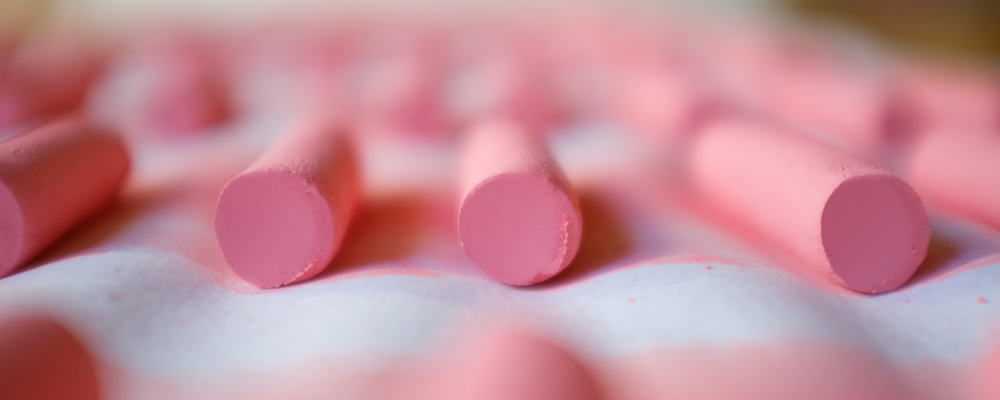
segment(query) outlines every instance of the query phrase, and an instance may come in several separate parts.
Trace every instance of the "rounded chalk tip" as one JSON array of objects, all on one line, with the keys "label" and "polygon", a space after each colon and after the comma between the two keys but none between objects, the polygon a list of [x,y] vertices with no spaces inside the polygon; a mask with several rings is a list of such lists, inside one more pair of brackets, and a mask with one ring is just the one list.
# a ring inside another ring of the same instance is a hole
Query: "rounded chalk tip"
[{"label": "rounded chalk tip", "polygon": [[24,223],[21,209],[13,194],[4,182],[0,182],[0,278],[8,275],[18,268],[21,262],[21,255],[24,239]]},{"label": "rounded chalk tip", "polygon": [[823,246],[832,271],[845,286],[857,291],[874,294],[893,290],[904,284],[915,272],[926,256],[930,238],[930,231],[922,202],[913,189],[896,177],[886,174],[861,176],[845,180],[831,194],[824,207],[821,223]]},{"label": "rounded chalk tip", "polygon": [[216,236],[225,259],[236,275],[250,283],[263,288],[273,288],[309,278],[323,270],[332,258],[336,243],[333,217],[328,204],[315,185],[292,173],[266,170],[247,173],[234,178],[226,185],[219,197],[215,217]]},{"label": "rounded chalk tip", "polygon": [[472,189],[462,201],[458,222],[459,235],[464,251],[478,268],[497,281],[512,285],[529,285],[543,281],[562,271],[576,255],[581,237],[582,226],[580,217],[570,198],[550,181],[536,175],[520,172],[511,172],[498,175],[485,180]]}]

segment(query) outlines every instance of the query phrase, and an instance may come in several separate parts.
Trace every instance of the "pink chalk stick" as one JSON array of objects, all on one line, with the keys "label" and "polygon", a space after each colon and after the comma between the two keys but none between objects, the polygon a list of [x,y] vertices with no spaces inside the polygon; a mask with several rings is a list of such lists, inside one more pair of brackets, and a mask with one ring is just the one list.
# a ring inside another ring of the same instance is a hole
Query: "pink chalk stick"
[{"label": "pink chalk stick", "polygon": [[215,217],[216,235],[226,261],[237,275],[251,284],[266,288],[271,288],[310,278],[326,268],[339,247],[358,200],[359,188],[354,150],[348,135],[338,132],[334,124],[311,121],[300,125],[288,132],[256,163],[225,186],[218,200]]},{"label": "pink chalk stick", "polygon": [[142,41],[125,59],[130,60],[147,74],[145,83],[139,90],[135,113],[138,120],[134,124],[138,129],[168,136],[180,136],[202,131],[226,119],[231,113],[231,106],[221,62],[216,57],[208,42],[179,34],[173,33],[162,36],[155,36]]},{"label": "pink chalk stick", "polygon": [[0,144],[0,243],[0,276],[6,275],[36,255],[68,229],[99,209],[114,197],[129,171],[129,160],[125,146],[120,138],[80,118],[74,117],[64,117],[47,122],[21,135]]},{"label": "pink chalk stick", "polygon": [[193,54],[178,54],[161,62],[144,100],[143,112],[148,128],[170,135],[182,135],[200,131],[224,120],[230,113],[227,94],[219,71],[206,60],[202,60]]},{"label": "pink chalk stick", "polygon": [[529,400],[595,400],[599,398],[599,389],[585,367],[569,352],[547,341],[528,335],[513,333],[505,333],[491,336],[473,345],[455,371],[450,375],[449,384],[434,398],[452,400],[468,399],[487,400],[506,400],[510,399]]},{"label": "pink chalk stick", "polygon": [[895,289],[907,281],[925,258],[930,235],[924,208],[919,197],[906,183],[892,175],[857,158],[820,142],[747,121],[729,119],[716,121],[706,126],[692,142],[687,166],[690,183],[697,193],[717,210],[801,259],[810,267],[839,284],[860,292],[879,293]]},{"label": "pink chalk stick", "polygon": [[993,132],[989,134],[961,134],[962,128],[950,129],[940,128],[920,136],[915,142],[909,162],[908,174],[913,185],[922,198],[930,203],[971,218],[1000,229],[1000,134]]},{"label": "pink chalk stick", "polygon": [[529,285],[548,279],[563,270],[573,259],[579,247],[582,225],[580,209],[574,192],[542,141],[519,126],[498,122],[486,122],[471,131],[464,144],[461,155],[462,199],[458,222],[459,235],[465,252],[478,268],[497,281],[513,285]]},{"label": "pink chalk stick", "polygon": [[67,399],[96,400],[101,398],[100,384],[95,363],[85,346],[69,331],[50,319],[38,316],[17,316],[4,318],[0,323],[0,391],[5,399],[46,400]]},{"label": "pink chalk stick", "polygon": [[708,111],[710,104],[707,91],[698,85],[695,77],[673,68],[669,68],[662,65],[642,66],[636,65],[622,71],[621,81],[616,94],[617,100],[614,106],[617,115],[642,134],[675,138],[688,133],[697,120]]},{"label": "pink chalk stick", "polygon": [[440,66],[438,42],[431,34],[416,32],[401,38],[391,35],[385,38],[378,36],[369,45],[373,54],[362,58],[358,92],[354,102],[355,114],[361,125],[372,130],[416,134],[440,133],[443,129],[442,113],[440,109],[440,88],[443,77]]},{"label": "pink chalk stick", "polygon": [[903,121],[916,131],[939,125],[961,127],[967,129],[1000,129],[1000,77],[991,71],[952,65],[910,62],[899,65],[896,71],[897,87],[896,105]]},{"label": "pink chalk stick", "polygon": [[66,36],[53,35],[53,36],[27,41],[16,48],[0,67],[0,128],[17,124],[50,113],[65,111],[77,106],[83,101],[91,82],[100,69],[100,63],[97,56],[86,46],[78,41]]},{"label": "pink chalk stick", "polygon": [[474,54],[463,54],[462,61],[449,88],[447,99],[449,113],[458,125],[463,125],[489,119],[511,120],[532,127],[534,132],[542,133],[552,119],[551,104],[543,74],[534,54],[525,43],[510,38],[500,43],[467,43]]}]

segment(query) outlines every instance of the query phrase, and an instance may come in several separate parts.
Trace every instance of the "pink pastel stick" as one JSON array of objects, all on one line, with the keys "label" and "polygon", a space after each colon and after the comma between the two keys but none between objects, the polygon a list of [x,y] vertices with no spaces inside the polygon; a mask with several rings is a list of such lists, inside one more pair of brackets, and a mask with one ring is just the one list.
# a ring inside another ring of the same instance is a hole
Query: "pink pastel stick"
[{"label": "pink pastel stick", "polygon": [[250,283],[265,288],[271,288],[310,278],[326,268],[339,247],[358,200],[359,190],[354,150],[348,136],[337,131],[336,125],[317,121],[309,121],[290,130],[255,164],[227,184],[220,195],[215,213],[215,230],[223,255],[235,274]]},{"label": "pink pastel stick", "polygon": [[0,323],[0,391],[5,399],[21,399],[44,400],[66,399],[95,400],[100,399],[101,391],[95,363],[85,346],[69,331],[51,319],[39,316],[14,316],[4,318]]},{"label": "pink pastel stick", "polygon": [[148,81],[138,97],[136,115],[139,119],[135,124],[141,129],[169,136],[180,136],[202,131],[228,117],[231,111],[226,85],[219,60],[213,58],[212,50],[206,43],[179,35],[154,38],[142,44],[133,57],[143,63],[148,73]]},{"label": "pink pastel stick", "polygon": [[963,131],[982,129],[993,130],[1000,129],[1000,76],[985,70],[979,70],[952,65],[910,62],[901,64],[897,69],[897,107],[905,123],[916,131],[935,126],[950,126],[961,127]]},{"label": "pink pastel stick", "polygon": [[660,65],[637,65],[628,67],[621,76],[617,93],[616,114],[632,127],[643,134],[675,138],[686,133],[709,108],[708,94],[696,82],[695,78],[683,72]]},{"label": "pink pastel stick", "polygon": [[990,134],[962,134],[963,129],[939,129],[921,135],[914,144],[909,162],[908,173],[913,186],[923,199],[933,204],[1000,229],[1000,132],[995,131]]},{"label": "pink pastel stick", "polygon": [[196,54],[177,54],[170,60],[164,60],[145,99],[144,112],[149,126],[155,130],[168,134],[179,135],[200,131],[225,119],[229,113],[227,94],[218,71],[205,60],[198,59]]},{"label": "pink pastel stick", "polygon": [[531,127],[534,132],[542,133],[552,121],[551,108],[541,69],[528,45],[511,37],[505,40],[465,43],[468,54],[462,54],[460,58],[465,58],[458,69],[447,96],[448,110],[457,124],[462,125],[489,119],[510,119]]},{"label": "pink pastel stick", "polygon": [[707,125],[692,142],[687,163],[689,181],[697,193],[715,209],[801,259],[805,264],[839,284],[861,292],[878,293],[896,289],[911,277],[926,255],[930,232],[921,200],[907,184],[889,173],[846,153],[812,139],[787,133],[764,125],[733,118],[720,120]]},{"label": "pink pastel stick", "polygon": [[106,204],[114,197],[129,171],[129,159],[125,146],[120,138],[80,118],[74,117],[63,117],[45,123],[21,135],[0,144],[0,231],[0,276],[6,275],[36,255],[68,229]]},{"label": "pink pastel stick", "polygon": [[98,72],[100,65],[98,58],[82,43],[67,36],[51,35],[47,37],[27,41],[18,46],[5,61],[0,59],[0,90],[0,127],[15,125],[46,114],[64,111],[77,106],[83,101],[92,80]]},{"label": "pink pastel stick", "polygon": [[[383,130],[415,134],[437,133],[442,130],[442,114],[438,107],[441,102],[440,84],[442,79],[438,62],[437,40],[428,33],[415,33],[416,39],[382,38],[390,43],[373,43],[369,45],[376,48],[373,56],[363,57],[360,88],[355,99],[356,116],[362,126],[377,131]],[[380,44],[389,49],[378,49]]]},{"label": "pink pastel stick", "polygon": [[599,398],[599,389],[585,367],[569,352],[547,341],[532,336],[515,333],[504,333],[490,336],[474,344],[463,357],[459,367],[450,374],[447,384],[433,398],[449,400],[469,399],[486,400],[505,400],[509,399],[532,400],[595,400]]},{"label": "pink pastel stick", "polygon": [[529,285],[546,280],[563,270],[574,257],[579,247],[582,225],[580,209],[575,194],[542,140],[518,125],[499,122],[486,122],[473,129],[466,139],[461,151],[462,198],[458,222],[459,235],[465,252],[478,268],[497,281],[513,285]]}]

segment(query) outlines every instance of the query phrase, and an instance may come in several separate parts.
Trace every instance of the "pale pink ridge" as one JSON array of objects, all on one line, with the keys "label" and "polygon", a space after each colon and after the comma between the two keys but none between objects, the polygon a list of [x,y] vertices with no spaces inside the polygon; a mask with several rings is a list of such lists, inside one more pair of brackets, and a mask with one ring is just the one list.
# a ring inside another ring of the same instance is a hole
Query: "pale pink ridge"
[{"label": "pale pink ridge", "polygon": [[125,145],[120,138],[78,117],[63,117],[45,123],[30,131],[0,144],[0,277],[6,275],[36,255],[70,228],[108,203],[115,195],[128,174],[130,163]]},{"label": "pale pink ridge", "polygon": [[324,269],[337,251],[358,201],[359,191],[356,162],[353,147],[347,135],[337,131],[334,125],[322,122],[310,121],[299,125],[287,133],[255,164],[227,184],[220,195],[216,210],[215,223],[216,235],[226,261],[239,277],[257,286],[271,288],[310,278]]},{"label": "pale pink ridge", "polygon": [[914,187],[923,198],[930,203],[971,218],[1000,229],[1000,131],[989,134],[963,134],[967,129],[961,128],[930,130],[917,139],[910,158],[909,175]]},{"label": "pale pink ridge", "polygon": [[514,285],[529,285],[550,278],[565,268],[574,257],[579,247],[582,229],[582,218],[575,194],[541,140],[515,125],[489,121],[472,130],[463,145],[461,166],[462,200],[458,223],[459,235],[466,254],[481,270],[498,281]]},{"label": "pale pink ridge", "polygon": [[839,284],[861,292],[878,293],[895,289],[907,281],[926,256],[930,233],[922,201],[907,184],[894,176],[853,156],[809,138],[788,133],[757,123],[729,118],[709,124],[693,141],[687,164],[689,181],[698,194],[716,209],[802,260],[810,267]]}]

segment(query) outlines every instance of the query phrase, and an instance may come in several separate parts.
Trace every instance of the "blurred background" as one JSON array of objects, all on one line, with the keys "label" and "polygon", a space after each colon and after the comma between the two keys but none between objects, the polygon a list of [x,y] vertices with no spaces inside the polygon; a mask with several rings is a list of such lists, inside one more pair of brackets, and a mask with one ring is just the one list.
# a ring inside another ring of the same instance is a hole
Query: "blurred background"
[{"label": "blurred background", "polygon": [[753,15],[772,18],[803,17],[805,22],[841,25],[856,28],[912,50],[939,53],[957,57],[995,58],[1000,52],[1000,2],[993,0],[646,0],[620,1],[580,0],[384,0],[380,1],[360,0],[183,0],[171,1],[149,0],[0,0],[0,25],[7,34],[40,24],[56,24],[76,26],[100,34],[113,34],[159,23],[181,23],[220,28],[251,25],[287,18],[336,19],[368,14],[408,16],[427,14],[440,15],[445,14],[462,15],[471,12],[510,10],[565,10],[564,6],[583,7],[608,4],[660,8],[674,12],[738,15]]}]

